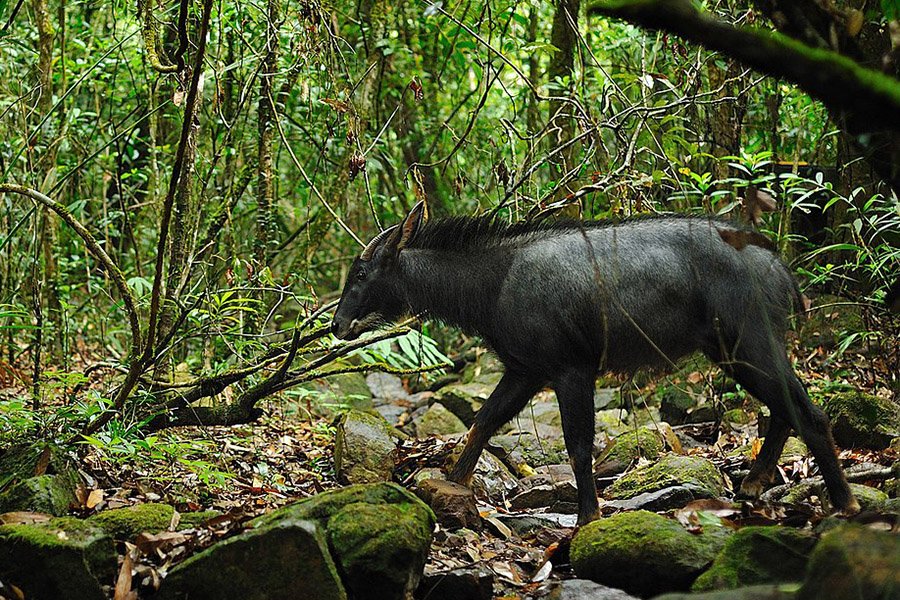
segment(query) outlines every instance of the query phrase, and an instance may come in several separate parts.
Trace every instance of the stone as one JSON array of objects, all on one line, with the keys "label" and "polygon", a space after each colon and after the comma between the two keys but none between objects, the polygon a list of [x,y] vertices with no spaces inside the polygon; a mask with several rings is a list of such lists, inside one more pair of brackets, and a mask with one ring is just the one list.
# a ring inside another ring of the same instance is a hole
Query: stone
[{"label": "stone", "polygon": [[369,410],[373,407],[372,396],[363,374],[355,372],[332,375],[322,380],[316,380],[300,385],[300,388],[314,392],[311,404],[314,413],[321,416],[330,417],[339,412],[352,409],[359,410]]},{"label": "stone", "polygon": [[610,499],[619,500],[633,498],[638,495],[657,491],[667,487],[682,485],[691,485],[695,490],[695,494],[705,494],[697,497],[718,497],[724,494],[724,487],[722,475],[713,463],[707,459],[700,457],[669,454],[664,456],[656,463],[636,468],[622,476],[607,489],[606,496]]},{"label": "stone", "polygon": [[699,403],[699,398],[694,394],[685,389],[683,385],[671,385],[664,388],[660,396],[660,415],[662,419],[671,424],[678,425],[685,423],[687,420],[689,411],[695,407]]},{"label": "stone", "polygon": [[631,464],[639,458],[645,458],[649,460],[656,460],[663,450],[663,441],[659,432],[646,427],[641,427],[635,430],[628,431],[616,436],[596,460],[595,472],[608,476],[624,472]]},{"label": "stone", "polygon": [[104,600],[108,597],[103,589],[103,585],[111,585],[114,581],[116,570],[116,555],[113,541],[105,531],[93,524],[73,517],[59,517],[45,522],[28,524],[12,524],[0,526],[0,581],[17,587],[29,598],[77,598],[81,600]]},{"label": "stone", "polygon": [[623,409],[617,408],[612,409],[606,409],[600,410],[595,413],[595,427],[598,433],[606,433],[607,435],[615,437],[626,432],[630,429],[631,419],[629,413]]},{"label": "stone", "polygon": [[528,487],[510,499],[510,507],[516,510],[539,508],[549,508],[558,512],[563,507],[570,508],[577,503],[577,488],[574,480],[564,480],[552,483],[544,483]]},{"label": "stone", "polygon": [[366,375],[365,381],[377,404],[394,403],[398,401],[407,401],[409,398],[409,394],[405,389],[401,380],[398,376],[387,373],[374,372]]},{"label": "stone", "polygon": [[454,383],[437,390],[433,397],[433,401],[441,404],[456,416],[468,427],[473,424],[475,415],[493,390],[493,385],[475,382],[469,383]]},{"label": "stone", "polygon": [[621,397],[620,388],[616,387],[596,387],[594,391],[594,410],[597,411],[607,409],[619,408],[621,405]]},{"label": "stone", "polygon": [[[355,600],[405,600],[415,589],[421,577],[434,530],[435,516],[431,509],[410,492],[392,482],[366,485],[354,485],[320,494],[284,507],[250,522],[252,527],[266,527],[281,520],[312,520],[325,529],[331,555],[341,574],[344,585]],[[293,594],[272,597],[317,597]]]},{"label": "stone", "polygon": [[512,472],[517,473],[521,476],[533,475],[533,469],[540,466],[566,462],[568,458],[561,430],[545,425],[541,425],[538,436],[531,432],[520,432],[493,436],[490,440],[488,448],[506,464]]},{"label": "stone", "polygon": [[615,508],[621,510],[645,510],[653,512],[661,512],[683,507],[694,500],[709,497],[707,491],[690,485],[678,485],[664,488],[653,492],[643,493],[628,499],[607,501],[603,504],[604,508]]},{"label": "stone", "polygon": [[605,586],[592,581],[581,579],[563,580],[553,585],[549,594],[546,596],[547,600],[637,600],[637,598],[620,589]]},{"label": "stone", "polygon": [[519,481],[509,470],[503,462],[492,453],[485,451],[480,455],[470,486],[472,490],[485,497],[501,501],[518,487]]},{"label": "stone", "polygon": [[807,563],[817,539],[811,532],[787,527],[773,526],[749,526],[740,529],[728,539],[711,567],[696,580],[692,587],[693,591],[703,591],[738,588],[750,585],[779,582],[802,581]]},{"label": "stone", "polygon": [[23,479],[13,484],[0,495],[0,513],[19,511],[39,512],[57,516],[64,516],[69,513],[70,507],[77,504],[75,493],[77,477],[70,473],[61,474],[47,474]]},{"label": "stone", "polygon": [[145,503],[127,507],[105,510],[90,517],[86,520],[100,527],[116,540],[121,541],[134,541],[135,537],[142,532],[157,533],[167,530],[172,521],[174,510],[172,506],[156,503]]},{"label": "stone", "polygon": [[382,417],[359,411],[351,410],[343,415],[336,429],[334,457],[336,473],[340,481],[351,484],[364,483],[374,483],[391,480],[396,456],[396,441],[399,434]]},{"label": "stone", "polygon": [[491,570],[483,566],[472,566],[426,574],[416,590],[415,598],[423,600],[492,600],[494,575]]},{"label": "stone", "polygon": [[728,533],[724,527],[704,527],[703,532],[698,534],[689,533],[677,522],[647,511],[621,513],[589,523],[577,532],[571,543],[570,555],[571,563],[578,577],[587,579],[643,597],[670,591],[687,590],[693,581],[714,558],[725,543]]},{"label": "stone", "polygon": [[220,542],[189,558],[172,569],[154,599],[171,600],[186,598],[202,598],[210,600],[266,600],[272,598],[314,598],[324,600],[346,600],[347,595],[329,551],[325,534],[318,522],[288,516],[253,528]]},{"label": "stone", "polygon": [[575,528],[577,520],[577,514],[566,514],[541,512],[541,513],[498,514],[494,516],[519,536],[524,537],[539,531],[557,528]]},{"label": "stone", "polygon": [[657,596],[652,600],[794,600],[799,585],[795,583],[765,584],[745,587],[734,589],[695,593],[674,593]]},{"label": "stone", "polygon": [[889,400],[854,390],[821,394],[823,408],[831,420],[834,439],[841,448],[864,448],[878,450],[887,448],[894,437],[900,435],[900,405]]},{"label": "stone", "polygon": [[449,436],[466,433],[467,429],[466,425],[455,415],[446,408],[440,403],[434,403],[419,417],[414,422],[417,437],[422,438],[430,436]]},{"label": "stone", "polygon": [[808,565],[806,579],[797,596],[798,600],[878,600],[897,598],[900,590],[900,536],[891,532],[880,531],[853,524],[846,524],[824,533],[813,552]]},{"label": "stone", "polygon": [[417,488],[417,494],[431,507],[438,521],[445,529],[454,530],[465,528],[473,530],[480,530],[482,525],[481,519],[472,490],[462,485],[449,481],[436,479],[422,481]]},{"label": "stone", "polygon": [[875,488],[860,484],[850,483],[849,486],[852,493],[859,503],[862,511],[877,511],[883,509],[889,499],[888,495],[884,492]]}]

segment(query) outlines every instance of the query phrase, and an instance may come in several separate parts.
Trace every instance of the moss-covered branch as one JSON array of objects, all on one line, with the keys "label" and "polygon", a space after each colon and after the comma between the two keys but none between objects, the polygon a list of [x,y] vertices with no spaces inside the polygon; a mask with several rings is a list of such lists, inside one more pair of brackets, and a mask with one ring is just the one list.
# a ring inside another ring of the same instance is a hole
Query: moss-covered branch
[{"label": "moss-covered branch", "polygon": [[784,35],[754,28],[734,27],[696,9],[690,0],[602,0],[589,7],[589,13],[624,19],[644,27],[668,31],[713,50],[720,51],[764,72],[793,82],[834,110],[849,112],[854,118],[854,128],[861,131],[900,130],[900,82],[888,76],[861,66],[851,59],[830,50],[811,47]]}]

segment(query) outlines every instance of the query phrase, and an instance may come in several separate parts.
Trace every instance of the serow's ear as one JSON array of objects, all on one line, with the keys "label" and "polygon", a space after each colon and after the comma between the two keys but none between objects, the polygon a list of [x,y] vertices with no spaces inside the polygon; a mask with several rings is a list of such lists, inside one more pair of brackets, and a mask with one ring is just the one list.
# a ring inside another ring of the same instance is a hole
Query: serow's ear
[{"label": "serow's ear", "polygon": [[411,210],[399,227],[399,239],[396,246],[398,252],[407,246],[414,238],[422,224],[428,220],[428,212],[426,204],[424,200],[420,200]]}]

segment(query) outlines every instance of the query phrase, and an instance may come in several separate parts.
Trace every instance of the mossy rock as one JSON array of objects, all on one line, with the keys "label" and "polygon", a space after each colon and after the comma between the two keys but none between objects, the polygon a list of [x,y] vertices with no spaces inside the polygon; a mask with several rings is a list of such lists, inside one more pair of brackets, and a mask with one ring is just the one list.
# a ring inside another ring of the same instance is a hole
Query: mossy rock
[{"label": "mossy rock", "polygon": [[329,417],[338,412],[354,409],[366,411],[373,407],[373,395],[362,373],[351,372],[331,376],[323,380],[317,380],[303,384],[299,388],[314,392],[311,405],[316,414]]},{"label": "mossy rock", "polygon": [[0,578],[4,583],[14,585],[22,590],[27,598],[77,598],[81,600],[102,600],[108,597],[101,586],[113,584],[116,568],[116,555],[113,542],[106,532],[94,524],[72,517],[60,517],[41,523],[9,525],[0,526]]},{"label": "mossy rock", "polygon": [[853,524],[847,524],[824,533],[812,554],[807,570],[807,576],[798,596],[798,600],[891,600],[900,597],[900,536],[889,532],[881,531]]},{"label": "mossy rock", "polygon": [[77,483],[77,476],[73,471],[55,474],[46,474],[21,480],[13,484],[0,495],[0,513],[16,511],[26,511],[46,513],[56,516],[64,516],[68,514],[71,506],[77,502],[75,494]]},{"label": "mossy rock", "polygon": [[874,511],[881,510],[885,505],[889,499],[888,495],[884,492],[878,489],[868,486],[862,484],[850,483],[849,486],[852,493],[859,503],[862,510],[867,511]]},{"label": "mossy rock", "polygon": [[[392,482],[367,485],[354,485],[314,496],[253,520],[250,525],[254,527],[267,527],[284,519],[313,520],[326,529],[332,553],[354,598],[359,600],[403,598],[406,591],[414,589],[420,579],[436,519],[430,508],[410,492]],[[391,568],[391,572],[375,574],[376,568]],[[358,540],[357,544],[349,544],[352,539]]]},{"label": "mossy rock", "polygon": [[243,532],[220,542],[189,558],[170,571],[157,595],[152,597],[156,600],[171,600],[187,598],[201,598],[211,600],[268,600],[274,598],[313,598],[324,600],[346,600],[347,595],[329,551],[326,536],[317,522],[289,516]]},{"label": "mossy rock", "polygon": [[701,575],[691,588],[695,591],[705,591],[719,589],[731,589],[755,584],[796,581],[802,581],[809,556],[817,540],[811,532],[790,528],[774,526],[749,526],[741,529],[729,538],[710,569]]},{"label": "mossy rock", "polygon": [[[797,461],[810,454],[806,445],[797,437],[792,436],[787,439],[779,460],[779,464]],[[730,457],[741,457],[747,460],[751,460],[752,445],[748,443],[733,449],[726,454]]]},{"label": "mossy rock", "polygon": [[156,533],[167,530],[172,521],[174,510],[170,505],[156,503],[146,503],[132,506],[102,511],[88,518],[88,521],[100,527],[115,539],[121,541],[133,541],[137,535],[143,532]]},{"label": "mossy rock", "polygon": [[595,413],[595,427],[598,432],[603,432],[610,436],[617,436],[623,434],[632,428],[633,420],[628,412],[620,408],[609,408],[600,410]]},{"label": "mossy rock", "polygon": [[751,415],[741,408],[734,408],[726,411],[723,415],[723,421],[731,425],[744,425],[749,424],[752,420]]},{"label": "mossy rock", "polygon": [[[560,430],[558,434],[538,436],[531,432],[493,436],[490,440],[489,445],[491,452],[500,457],[510,470],[523,476],[527,474],[533,474],[534,467],[566,463],[568,458],[563,437]],[[544,426],[552,431],[554,427]]]},{"label": "mossy rock", "polygon": [[396,452],[396,440],[399,434],[382,416],[351,410],[342,417],[336,432],[334,453],[335,469],[340,480],[344,482],[354,484],[388,481],[392,478]]},{"label": "mossy rock", "polygon": [[636,430],[629,431],[616,437],[595,462],[599,465],[604,465],[604,472],[622,472],[633,462],[639,458],[654,460],[659,457],[663,449],[663,443],[660,433],[656,430],[645,427],[641,427]]},{"label": "mossy rock", "polygon": [[178,529],[181,530],[192,528],[198,528],[204,525],[210,520],[222,515],[221,511],[213,510],[206,510],[204,511],[200,511],[181,513],[178,525]]},{"label": "mossy rock", "polygon": [[715,557],[724,544],[729,534],[724,527],[707,527],[699,534],[689,533],[675,521],[647,511],[621,513],[594,521],[581,528],[572,540],[570,552],[571,563],[578,577],[588,579],[644,597],[670,591],[687,590],[693,581]]},{"label": "mossy rock", "polygon": [[411,597],[419,582],[431,542],[434,523],[430,518],[430,510],[420,505],[406,504],[377,505],[361,503],[347,505],[329,519],[327,527],[329,543],[342,568],[347,586],[359,600],[401,600]]},{"label": "mossy rock", "polygon": [[466,425],[459,418],[440,403],[433,403],[423,415],[416,420],[415,425],[416,436],[420,438],[431,436],[447,436],[465,433],[467,429]]},{"label": "mossy rock", "polygon": [[670,454],[664,456],[656,463],[639,467],[625,474],[609,487],[606,495],[611,499],[629,499],[641,494],[654,492],[670,486],[683,485],[691,486],[699,492],[704,493],[711,497],[718,497],[724,494],[724,487],[722,475],[713,463],[707,459],[699,457]]},{"label": "mossy rock", "polygon": [[854,390],[848,390],[818,395],[822,398],[823,408],[831,420],[834,438],[838,445],[844,448],[864,448],[880,450],[888,447],[894,437],[900,435],[900,404],[869,394]]},{"label": "mossy rock", "polygon": [[480,377],[468,383],[454,383],[437,390],[432,400],[440,404],[459,418],[467,427],[472,425],[476,414],[495,387],[497,382],[484,382]]}]

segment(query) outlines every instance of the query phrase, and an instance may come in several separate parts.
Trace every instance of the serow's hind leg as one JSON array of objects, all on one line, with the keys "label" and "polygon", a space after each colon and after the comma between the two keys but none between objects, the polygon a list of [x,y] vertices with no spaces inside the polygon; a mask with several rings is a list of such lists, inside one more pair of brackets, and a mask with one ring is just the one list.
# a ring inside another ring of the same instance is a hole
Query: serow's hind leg
[{"label": "serow's hind leg", "polygon": [[[767,360],[752,360],[746,363],[736,363],[729,366],[735,379],[758,399],[770,407],[773,416],[789,423],[798,433],[816,459],[834,508],[847,514],[859,512],[859,505],[850,490],[837,458],[837,451],[834,443],[828,418],[820,408],[812,404],[803,386],[791,369],[786,356],[779,353]],[[766,461],[772,460],[767,454]]]},{"label": "serow's hind leg", "polygon": [[599,506],[592,466],[593,457],[594,423],[593,399],[594,377],[593,371],[570,371],[553,383],[558,399],[566,447],[576,480],[578,497],[578,525],[584,525],[599,516]]},{"label": "serow's hind leg", "polygon": [[786,441],[790,433],[790,427],[787,422],[777,417],[772,416],[769,428],[764,439],[763,445],[749,473],[742,481],[738,495],[739,498],[758,498],[773,481],[778,463]]},{"label": "serow's hind leg", "polygon": [[465,485],[469,485],[480,455],[491,437],[497,429],[517,415],[527,403],[545,384],[544,380],[513,372],[507,371],[482,407],[476,414],[474,424],[469,430],[464,448],[449,476],[450,481]]}]

